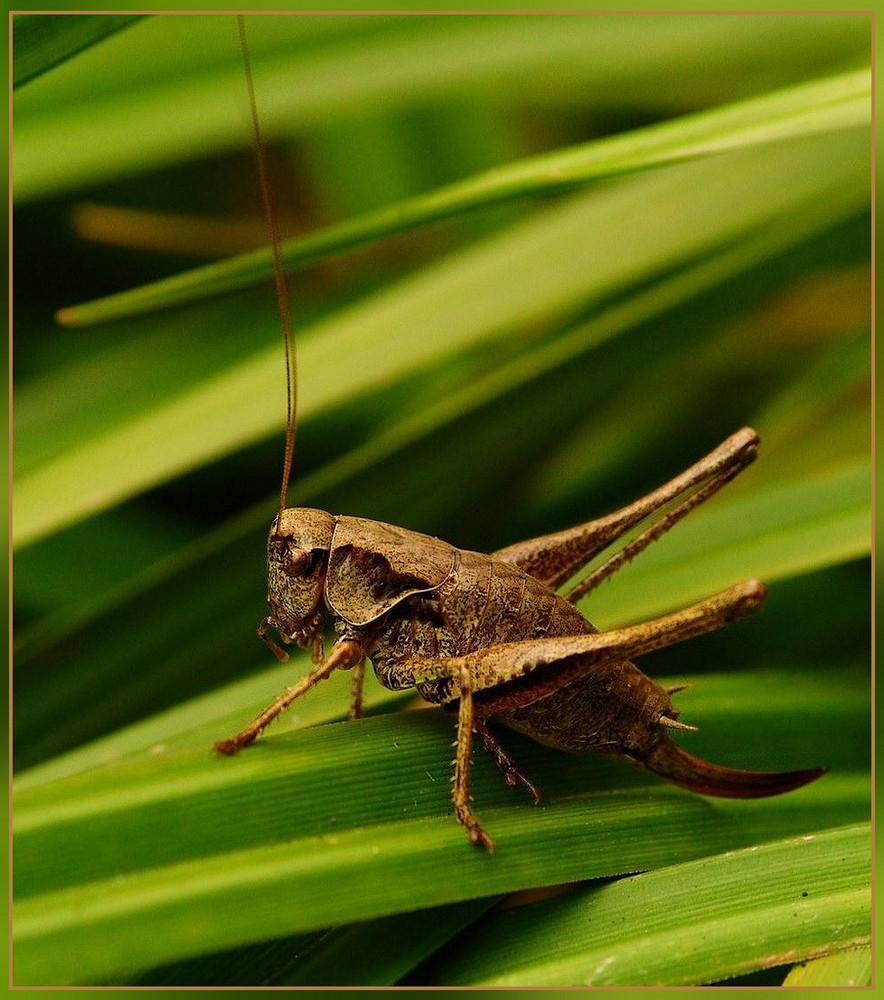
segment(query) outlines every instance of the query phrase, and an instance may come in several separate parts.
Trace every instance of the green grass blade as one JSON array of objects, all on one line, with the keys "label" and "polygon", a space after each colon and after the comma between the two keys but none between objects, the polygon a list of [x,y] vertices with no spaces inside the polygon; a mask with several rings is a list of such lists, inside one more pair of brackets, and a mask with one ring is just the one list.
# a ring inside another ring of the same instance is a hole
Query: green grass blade
[{"label": "green grass blade", "polygon": [[[213,759],[208,750],[162,753],[21,791],[16,805],[17,982],[81,981],[296,932],[543,884],[656,867],[773,837],[812,832],[824,815],[830,823],[859,822],[868,812],[868,781],[851,769],[863,767],[854,747],[836,734],[858,730],[868,703],[861,676],[842,677],[842,695],[834,705],[820,693],[831,685],[809,674],[785,687],[773,674],[701,679],[692,698],[691,718],[704,726],[691,748],[717,760],[745,766],[771,766],[744,734],[759,729],[781,749],[775,766],[806,765],[813,747],[827,745],[833,773],[800,793],[752,803],[704,800],[592,755],[565,758],[523,740],[518,757],[548,795],[544,808],[533,809],[504,787],[489,760],[477,759],[474,789],[479,813],[500,842],[493,860],[472,849],[447,812],[450,722],[439,713],[409,713],[271,736],[234,760]],[[419,892],[402,871],[423,871]],[[770,700],[771,683],[780,689],[774,706]]]},{"label": "green grass blade", "polygon": [[[865,140],[848,133],[780,145],[777,152],[756,149],[696,162],[642,177],[550,209],[515,230],[455,256],[312,329],[300,342],[301,418],[424,367],[436,360],[535,323],[545,323],[648,278],[666,259],[670,264],[711,251],[756,228],[802,216],[830,200],[851,214],[866,197],[867,178],[857,154]],[[203,462],[267,436],[279,423],[279,351],[274,347],[189,390],[179,392],[96,436],[90,435],[32,468],[28,465],[29,440],[19,444],[26,470],[16,482],[15,544],[22,545]],[[649,242],[636,242],[630,223],[637,213],[664,210],[669,224]],[[66,487],[65,504],[54,502],[58,483]],[[734,170],[740,171],[740,196],[734,195]],[[587,246],[586,232],[593,232],[593,246]]]},{"label": "green grass blade", "polygon": [[870,826],[861,824],[736,851],[662,869],[530,907],[496,913],[417,973],[414,981],[436,985],[529,986],[613,986],[698,985],[814,956],[821,950],[861,945],[870,939]]},{"label": "green grass blade", "polygon": [[[311,669],[307,653],[299,651],[292,654],[290,661],[228,685],[110,734],[24,771],[16,779],[16,787],[21,789],[62,779],[99,767],[114,764],[122,759],[169,752],[206,748],[225,735],[241,729],[246,720],[254,717],[297,677]],[[350,677],[342,672],[334,675],[284,716],[275,727],[276,733],[343,719],[349,702]],[[369,676],[366,683],[365,707],[368,714],[410,699],[413,695],[385,690]]]},{"label": "green grass blade", "polygon": [[[736,815],[733,803],[716,804],[714,817],[700,800],[678,797],[668,789],[655,792],[650,813],[645,796],[607,797],[600,801],[558,804],[522,820],[523,812],[485,808],[486,819],[503,844],[492,862],[472,851],[453,821],[401,820],[313,838],[288,837],[285,843],[260,846],[147,869],[19,899],[15,920],[17,984],[94,982],[96,978],[185,956],[349,920],[361,920],[401,910],[529,887],[536,884],[586,878],[651,867],[755,842],[758,838],[816,831],[820,811],[860,817],[861,809],[850,805],[861,788],[842,778],[829,783],[827,792],[803,793],[804,808],[797,794]],[[424,871],[419,900],[404,871]],[[452,867],[458,869],[459,880],[449,878]],[[551,838],[557,843],[556,853],[548,851]],[[231,813],[216,820],[231,823]]]},{"label": "green grass blade", "polygon": [[[365,243],[460,214],[515,199],[556,194],[582,184],[745,147],[846,128],[866,128],[870,121],[870,79],[868,71],[861,70],[795,87],[758,98],[572,148],[510,164],[315,234],[283,245],[280,252],[286,269],[301,266]],[[273,269],[269,252],[261,250],[180,274],[143,287],[65,309],[61,320],[68,325],[92,324],[138,314],[237,289],[269,279]]]},{"label": "green grass blade", "polygon": [[416,912],[395,915],[340,928],[285,937],[156,967],[138,976],[129,984],[140,986],[244,986],[285,987],[332,983],[339,985],[392,985],[426,957],[486,911],[496,901],[492,899],[472,900]]},{"label": "green grass blade", "polygon": [[[636,18],[624,17],[450,17],[425,19],[354,17],[256,17],[248,21],[257,90],[267,137],[306,133],[366,119],[382,111],[404,112],[431,103],[470,100],[525,102],[540,109],[588,103],[637,106],[655,114],[731,100],[868,62],[868,18],[783,16],[774,20],[743,17]],[[249,139],[238,112],[243,102],[243,78],[232,17],[179,18],[159,16],[141,23],[132,39],[113,45],[86,65],[70,64],[22,92],[28,100],[16,102],[17,139],[20,145],[18,199],[44,197],[98,181],[137,174],[219,150],[247,147]]]},{"label": "green grass blade", "polygon": [[110,15],[98,14],[57,16],[16,14],[12,21],[13,65],[13,86],[17,87],[39,76],[107,37],[141,19],[145,15]]},{"label": "green grass blade", "polygon": [[796,964],[786,977],[784,986],[800,988],[819,987],[867,987],[872,985],[872,963],[871,946],[865,946],[840,951]]},{"label": "green grass blade", "polygon": [[326,985],[332,983],[343,986],[394,985],[426,957],[476,920],[495,903],[496,898],[469,901],[412,913],[400,914],[335,930],[321,936],[312,948],[301,957],[279,985],[292,986]]}]

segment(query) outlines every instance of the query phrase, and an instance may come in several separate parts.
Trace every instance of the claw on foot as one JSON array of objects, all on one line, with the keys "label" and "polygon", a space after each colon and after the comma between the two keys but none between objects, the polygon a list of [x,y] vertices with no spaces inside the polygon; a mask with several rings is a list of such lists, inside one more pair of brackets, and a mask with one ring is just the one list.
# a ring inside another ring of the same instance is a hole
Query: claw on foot
[{"label": "claw on foot", "polygon": [[483,847],[489,854],[494,852],[496,846],[494,841],[482,827],[478,819],[467,805],[455,804],[455,814],[458,821],[464,828],[470,841],[474,846]]},{"label": "claw on foot", "polygon": [[216,742],[213,746],[213,751],[221,755],[230,756],[234,755],[240,750],[254,742],[255,735],[248,734],[248,738],[243,738],[243,733],[233,738]]},{"label": "claw on foot", "polygon": [[488,854],[493,854],[496,846],[494,840],[486,833],[482,827],[477,825],[468,827],[467,832],[471,843],[475,846],[480,847],[484,847]]}]

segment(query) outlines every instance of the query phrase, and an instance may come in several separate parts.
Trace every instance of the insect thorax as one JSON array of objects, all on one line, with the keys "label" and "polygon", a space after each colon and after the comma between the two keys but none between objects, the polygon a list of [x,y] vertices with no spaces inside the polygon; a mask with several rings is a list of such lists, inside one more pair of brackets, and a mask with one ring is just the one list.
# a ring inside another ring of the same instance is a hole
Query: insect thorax
[{"label": "insect thorax", "polygon": [[[491,645],[547,636],[572,635],[597,631],[577,609],[537,580],[516,567],[479,553],[459,550],[454,572],[439,588],[428,594],[412,595],[401,602],[376,623],[366,648],[382,685],[394,690],[415,686],[415,673],[421,660],[457,657]],[[440,704],[457,696],[456,685],[448,676],[419,683],[418,690],[428,700]],[[342,634],[353,635],[352,631],[343,630]]]}]

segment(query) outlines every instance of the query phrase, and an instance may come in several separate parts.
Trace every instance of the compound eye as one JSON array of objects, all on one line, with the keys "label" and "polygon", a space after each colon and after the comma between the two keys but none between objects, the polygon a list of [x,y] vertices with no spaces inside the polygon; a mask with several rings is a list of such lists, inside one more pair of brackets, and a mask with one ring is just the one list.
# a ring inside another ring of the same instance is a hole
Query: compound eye
[{"label": "compound eye", "polygon": [[298,579],[311,576],[322,563],[323,558],[327,559],[328,552],[320,549],[306,549],[301,547],[295,539],[271,536],[268,541],[268,566],[274,573],[281,573],[292,579]]},{"label": "compound eye", "polygon": [[305,550],[294,546],[289,546],[286,553],[286,557],[284,561],[284,569],[287,575],[294,577],[299,577],[307,574],[311,568],[313,562],[312,553]]}]

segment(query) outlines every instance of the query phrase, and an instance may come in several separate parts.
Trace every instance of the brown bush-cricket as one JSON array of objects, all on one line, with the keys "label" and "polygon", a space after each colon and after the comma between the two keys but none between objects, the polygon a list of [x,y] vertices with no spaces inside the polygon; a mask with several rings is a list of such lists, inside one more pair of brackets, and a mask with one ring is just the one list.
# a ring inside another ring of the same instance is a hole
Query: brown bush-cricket
[{"label": "brown bush-cricket", "polygon": [[[511,786],[522,784],[537,804],[541,794],[502,746],[493,725],[501,724],[562,750],[589,750],[622,757],[692,791],[716,796],[763,797],[795,789],[824,774],[822,767],[779,773],[736,770],[705,762],[681,749],[668,737],[671,729],[687,729],[669,698],[678,688],[665,689],[640,672],[630,658],[712,631],[760,608],[766,589],[758,580],[746,581],[680,611],[625,628],[598,632],[575,604],[754,461],[761,440],[751,428],[743,428],[673,480],[617,512],[570,529],[511,545],[488,555],[459,549],[441,540],[378,521],[286,506],[296,427],[296,386],[290,313],[267,179],[242,17],[239,22],[262,193],[268,222],[286,354],[288,419],[280,502],[268,539],[268,613],[257,632],[282,660],[287,656],[282,646],[294,644],[312,649],[316,668],[285,692],[239,734],[215,744],[215,751],[230,755],[251,743],[284,709],[337,669],[353,669],[350,718],[361,716],[365,660],[370,659],[382,684],[395,690],[414,687],[427,700],[457,713],[452,799],[455,813],[473,843],[492,851],[495,844],[471,809],[470,780],[473,734],[478,735]],[[585,568],[633,529],[638,533],[593,569]],[[330,618],[338,637],[327,656],[323,648],[323,629]],[[556,591],[583,570],[583,575],[563,597]]]}]

